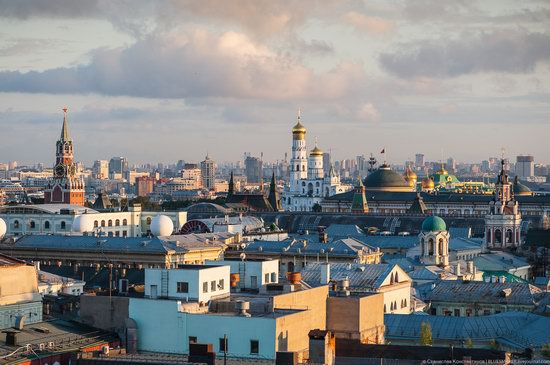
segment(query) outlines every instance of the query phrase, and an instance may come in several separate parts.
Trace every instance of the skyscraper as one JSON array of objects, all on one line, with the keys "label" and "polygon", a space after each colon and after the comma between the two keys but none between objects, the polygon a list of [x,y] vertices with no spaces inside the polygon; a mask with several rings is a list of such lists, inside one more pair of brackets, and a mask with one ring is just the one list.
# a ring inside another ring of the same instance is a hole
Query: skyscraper
[{"label": "skyscraper", "polygon": [[207,154],[204,161],[200,162],[201,170],[202,184],[204,188],[211,190],[215,189],[215,162],[209,158],[209,155]]},{"label": "skyscraper", "polygon": [[96,160],[94,162],[92,176],[96,179],[108,179],[109,175],[109,162],[106,160]]},{"label": "skyscraper", "polygon": [[415,167],[419,168],[424,166],[424,154],[418,153],[415,156]]},{"label": "skyscraper", "polygon": [[263,174],[263,168],[261,159],[254,157],[250,156],[246,156],[245,161],[245,172],[247,179],[248,183],[257,183],[261,182]]},{"label": "skyscraper", "polygon": [[516,157],[516,161],[515,170],[516,175],[521,178],[531,177],[535,175],[534,166],[534,157],[530,155],[521,155]]},{"label": "skyscraper", "polygon": [[109,162],[109,174],[114,177],[121,176],[118,178],[121,178],[123,173],[128,170],[128,160],[124,157],[113,157]]}]

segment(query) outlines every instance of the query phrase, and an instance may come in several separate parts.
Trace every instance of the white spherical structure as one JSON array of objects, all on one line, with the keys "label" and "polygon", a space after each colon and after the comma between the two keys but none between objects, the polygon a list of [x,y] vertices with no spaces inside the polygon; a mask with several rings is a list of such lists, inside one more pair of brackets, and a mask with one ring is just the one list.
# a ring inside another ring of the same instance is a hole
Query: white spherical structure
[{"label": "white spherical structure", "polygon": [[84,214],[79,216],[78,216],[73,220],[72,229],[73,232],[84,233],[88,232],[92,232],[94,229],[94,223],[92,217],[91,218],[88,214]]},{"label": "white spherical structure", "polygon": [[7,231],[7,226],[5,221],[1,218],[0,219],[0,239],[2,239],[6,233]]},{"label": "white spherical structure", "polygon": [[172,220],[168,216],[164,215],[158,215],[152,219],[150,229],[153,235],[158,236],[168,236],[172,234],[174,227]]}]

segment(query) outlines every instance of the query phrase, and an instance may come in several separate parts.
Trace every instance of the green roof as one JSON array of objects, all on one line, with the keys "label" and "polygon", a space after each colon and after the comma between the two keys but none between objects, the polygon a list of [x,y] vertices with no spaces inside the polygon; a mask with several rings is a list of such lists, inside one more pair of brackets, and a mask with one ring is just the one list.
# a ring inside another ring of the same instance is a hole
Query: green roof
[{"label": "green roof", "polygon": [[422,231],[446,231],[446,225],[445,221],[441,218],[437,216],[429,216],[423,221],[422,226]]},{"label": "green roof", "polygon": [[381,167],[367,176],[364,181],[364,184],[367,189],[372,188],[382,188],[386,187],[397,188],[409,188],[409,185],[401,175],[393,171],[386,165],[382,165]]}]

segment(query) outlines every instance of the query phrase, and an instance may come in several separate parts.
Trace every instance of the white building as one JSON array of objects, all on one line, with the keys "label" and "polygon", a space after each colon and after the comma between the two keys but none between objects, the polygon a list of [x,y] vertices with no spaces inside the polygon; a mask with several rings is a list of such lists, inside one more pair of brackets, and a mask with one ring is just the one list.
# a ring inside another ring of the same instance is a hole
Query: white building
[{"label": "white building", "polygon": [[72,278],[65,277],[47,272],[38,270],[38,291],[42,296],[47,295],[57,295],[61,293],[66,294],[78,296],[84,293],[85,281],[72,279]]},{"label": "white building", "polygon": [[207,261],[205,265],[228,265],[230,268],[230,273],[239,275],[238,289],[258,289],[268,284],[278,283],[279,281],[278,275],[279,271],[279,260],[253,260],[227,259],[220,261]]},{"label": "white building", "polygon": [[316,204],[320,204],[323,198],[347,191],[348,187],[341,185],[339,176],[332,166],[325,175],[323,163],[323,151],[316,146],[310,153],[308,158],[305,136],[306,134],[306,128],[301,124],[300,115],[298,115],[298,121],[292,130],[292,155],[290,163],[290,180],[282,195],[282,205],[284,210],[291,211],[311,211]]},{"label": "white building", "polygon": [[229,282],[230,270],[229,266],[209,265],[183,265],[178,269],[171,270],[167,269],[146,269],[145,276],[145,297],[153,299],[160,298],[177,299],[202,303],[206,303],[212,299],[217,299],[228,296],[230,291],[230,284]]},{"label": "white building", "polygon": [[129,207],[128,211],[110,212],[99,212],[93,209],[78,205],[60,204],[43,204],[39,205],[29,205],[7,206],[0,207],[0,218],[6,222],[7,228],[6,236],[16,236],[32,234],[42,235],[47,234],[64,235],[72,233],[72,225],[75,218],[84,214],[88,214],[92,217],[95,231],[109,237],[138,237],[150,233],[150,226],[153,218],[160,214],[168,216],[173,222],[175,230],[178,231],[187,221],[187,212],[183,211],[165,212],[150,212],[142,211],[140,206]]},{"label": "white building", "polygon": [[523,178],[533,177],[535,174],[534,161],[534,157],[530,155],[521,155],[516,157],[515,172],[518,177]]}]

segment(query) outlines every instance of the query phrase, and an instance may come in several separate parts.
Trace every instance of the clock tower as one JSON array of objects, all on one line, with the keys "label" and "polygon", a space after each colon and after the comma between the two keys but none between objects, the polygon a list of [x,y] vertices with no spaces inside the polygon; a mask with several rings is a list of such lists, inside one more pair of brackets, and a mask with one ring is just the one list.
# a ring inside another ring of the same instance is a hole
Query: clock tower
[{"label": "clock tower", "polygon": [[84,205],[84,181],[80,178],[76,177],[76,166],[73,161],[74,157],[73,150],[73,142],[68,133],[67,108],[64,108],[64,119],[60,138],[56,144],[56,161],[53,170],[53,178],[50,182],[45,190],[45,204],[69,204]]}]

